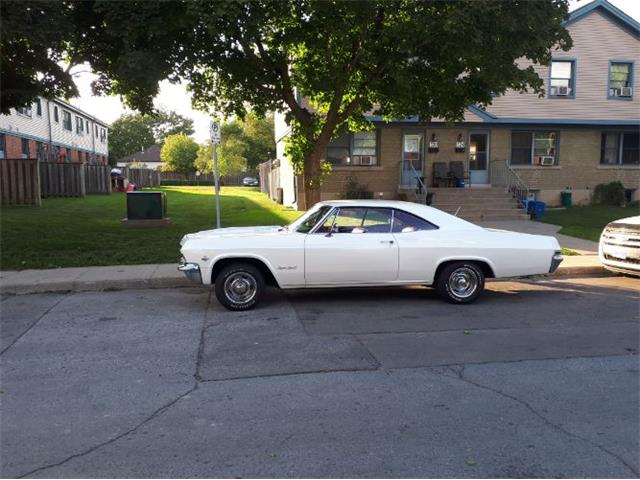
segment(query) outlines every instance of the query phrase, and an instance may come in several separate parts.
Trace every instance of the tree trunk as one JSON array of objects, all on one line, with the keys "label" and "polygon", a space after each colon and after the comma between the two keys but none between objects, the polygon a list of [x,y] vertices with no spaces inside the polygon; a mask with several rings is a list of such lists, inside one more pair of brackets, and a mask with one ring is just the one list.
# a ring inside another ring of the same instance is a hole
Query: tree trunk
[{"label": "tree trunk", "polygon": [[310,208],[321,200],[321,191],[322,163],[329,140],[322,137],[316,140],[314,148],[310,154],[304,159],[303,170],[304,194],[304,205],[299,204],[299,208],[306,210]]}]

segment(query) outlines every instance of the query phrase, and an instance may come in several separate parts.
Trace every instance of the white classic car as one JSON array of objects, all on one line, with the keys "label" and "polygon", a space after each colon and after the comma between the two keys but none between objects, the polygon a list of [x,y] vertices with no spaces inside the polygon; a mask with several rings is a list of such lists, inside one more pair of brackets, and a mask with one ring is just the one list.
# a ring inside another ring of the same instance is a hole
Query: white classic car
[{"label": "white classic car", "polygon": [[321,201],[289,226],[222,228],[185,235],[181,241],[182,260],[178,268],[191,279],[205,285],[215,284],[215,293],[221,304],[232,310],[246,310],[256,305],[267,283],[283,289],[409,285],[433,285],[445,300],[460,304],[474,301],[484,288],[484,279],[543,274],[555,271],[562,260],[558,241],[553,237],[486,229],[431,207],[409,202],[374,200]]}]

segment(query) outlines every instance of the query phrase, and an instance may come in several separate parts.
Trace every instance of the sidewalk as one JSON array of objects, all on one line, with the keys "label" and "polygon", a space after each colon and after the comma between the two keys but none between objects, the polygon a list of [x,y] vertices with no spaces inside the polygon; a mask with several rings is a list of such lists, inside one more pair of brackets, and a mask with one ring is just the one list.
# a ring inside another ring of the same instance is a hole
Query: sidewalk
[{"label": "sidewalk", "polygon": [[[155,264],[151,265],[139,265],[71,268],[15,271],[0,271],[0,294],[22,294],[69,291],[94,291],[128,289],[169,288],[195,286],[195,284],[186,279],[182,273],[177,270],[177,264]],[[565,256],[564,260],[557,271],[553,276],[571,276],[601,274],[607,273],[600,264],[597,256],[590,255],[586,256]]]},{"label": "sidewalk", "polygon": [[555,236],[562,247],[568,248],[575,251],[581,255],[597,255],[599,243],[556,233],[563,227],[556,225],[534,221],[524,220],[521,221],[505,221],[479,222],[478,224],[486,228],[491,228],[503,230],[508,230],[517,232],[544,235]]},{"label": "sidewalk", "polygon": [[18,271],[0,271],[0,294],[17,294],[65,291],[93,291],[121,289],[166,288],[189,286],[195,285],[177,270],[177,264],[150,264],[145,265],[132,265],[93,267],[85,267]]}]

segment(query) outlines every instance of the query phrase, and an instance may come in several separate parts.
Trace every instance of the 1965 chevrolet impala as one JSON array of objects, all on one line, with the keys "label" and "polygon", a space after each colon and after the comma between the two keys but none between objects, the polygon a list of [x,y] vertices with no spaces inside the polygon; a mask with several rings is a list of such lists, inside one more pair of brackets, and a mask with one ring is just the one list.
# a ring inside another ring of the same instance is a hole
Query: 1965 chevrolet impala
[{"label": "1965 chevrolet impala", "polygon": [[433,285],[443,298],[452,303],[462,304],[474,301],[484,289],[484,279],[541,274],[555,271],[562,260],[558,241],[553,237],[485,229],[434,208],[409,202],[373,200],[322,201],[288,226],[225,228],[186,234],[181,241],[182,260],[178,268],[194,281],[206,285],[215,284],[215,293],[221,304],[232,310],[244,310],[255,307],[267,283],[285,289],[304,288],[408,285]]}]

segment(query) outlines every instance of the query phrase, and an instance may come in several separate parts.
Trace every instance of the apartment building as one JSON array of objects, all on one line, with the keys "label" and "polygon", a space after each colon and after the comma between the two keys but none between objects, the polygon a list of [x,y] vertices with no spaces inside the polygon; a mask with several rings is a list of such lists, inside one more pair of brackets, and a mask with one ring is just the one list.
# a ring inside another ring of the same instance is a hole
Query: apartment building
[{"label": "apartment building", "polygon": [[91,164],[108,164],[108,124],[60,99],[51,99],[39,98],[28,107],[12,109],[9,115],[0,115],[0,158],[37,158],[42,161],[59,162],[77,162]]}]

